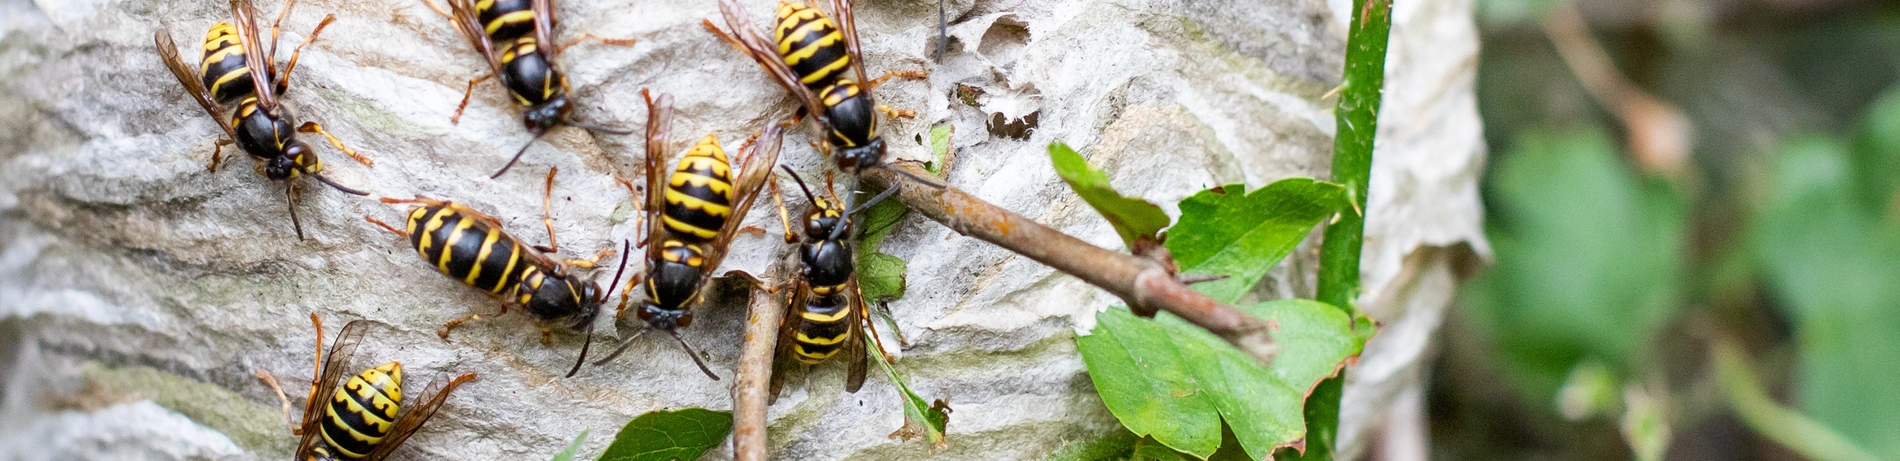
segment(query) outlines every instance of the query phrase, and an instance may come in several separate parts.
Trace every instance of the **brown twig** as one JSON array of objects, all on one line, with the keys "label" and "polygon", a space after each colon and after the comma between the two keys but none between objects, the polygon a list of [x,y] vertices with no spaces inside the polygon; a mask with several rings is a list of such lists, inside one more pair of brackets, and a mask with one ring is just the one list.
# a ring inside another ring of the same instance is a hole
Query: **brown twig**
[{"label": "brown twig", "polygon": [[1573,2],[1559,2],[1542,22],[1545,32],[1587,92],[1606,109],[1614,113],[1626,128],[1631,155],[1646,172],[1666,176],[1679,176],[1687,166],[1689,154],[1693,146],[1693,123],[1679,108],[1645,91],[1616,68],[1612,59],[1592,36],[1585,18],[1579,7]]},{"label": "brown twig", "polygon": [[[1277,349],[1268,324],[1186,287],[1161,262],[1101,248],[1008,211],[952,187],[923,184],[915,178],[929,174],[913,165],[891,163],[888,168],[868,168],[860,176],[877,187],[901,187],[895,197],[907,206],[963,235],[972,236],[1025,256],[1113,293],[1128,302],[1132,309],[1165,310],[1215,334],[1252,356],[1263,366],[1270,362]],[[891,169],[908,169],[908,175]]]},{"label": "brown twig", "polygon": [[765,289],[754,289],[752,296],[733,395],[734,406],[733,459],[745,461],[762,461],[767,459],[766,417],[769,404],[767,387],[771,379],[773,357],[784,310],[774,302],[775,294]]}]

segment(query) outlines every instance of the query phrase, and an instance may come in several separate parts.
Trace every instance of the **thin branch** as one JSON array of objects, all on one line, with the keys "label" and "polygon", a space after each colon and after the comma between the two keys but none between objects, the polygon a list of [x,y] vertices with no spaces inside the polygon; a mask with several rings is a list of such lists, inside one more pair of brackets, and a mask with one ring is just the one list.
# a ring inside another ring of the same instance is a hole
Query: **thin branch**
[{"label": "thin branch", "polygon": [[771,379],[773,356],[784,309],[774,302],[775,294],[763,289],[754,289],[752,295],[739,364],[736,371],[737,376],[734,391],[734,429],[732,434],[734,459],[742,461],[762,461],[767,459],[767,440],[766,423],[768,406],[767,387]]},{"label": "thin branch", "polygon": [[[1003,209],[952,187],[925,184],[915,179],[929,174],[910,164],[890,164],[888,168],[868,168],[860,176],[875,186],[901,188],[895,197],[909,207],[963,235],[971,236],[1007,249],[1109,291],[1127,301],[1132,309],[1154,309],[1165,310],[1213,333],[1254,357],[1262,365],[1269,363],[1277,350],[1268,324],[1186,287],[1160,262],[1098,247]],[[906,169],[910,174],[902,174],[891,169]]]}]

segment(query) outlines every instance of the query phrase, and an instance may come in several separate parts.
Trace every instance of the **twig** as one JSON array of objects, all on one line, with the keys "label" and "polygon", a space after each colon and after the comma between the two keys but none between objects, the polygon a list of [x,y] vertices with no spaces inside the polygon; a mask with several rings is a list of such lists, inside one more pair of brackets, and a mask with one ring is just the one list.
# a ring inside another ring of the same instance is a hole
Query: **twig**
[{"label": "twig", "polygon": [[1668,176],[1677,176],[1686,168],[1692,144],[1693,123],[1680,109],[1645,91],[1618,70],[1610,57],[1592,36],[1582,12],[1575,3],[1566,1],[1556,4],[1542,23],[1545,32],[1587,92],[1606,109],[1614,113],[1626,128],[1631,153],[1646,172]]},{"label": "twig", "polygon": [[[916,178],[929,174],[913,165],[893,163],[887,168],[868,168],[860,176],[871,184],[882,188],[901,187],[895,197],[909,207],[963,235],[972,236],[1019,254],[1107,290],[1125,300],[1135,309],[1145,308],[1165,310],[1213,333],[1254,357],[1263,366],[1271,361],[1277,349],[1266,323],[1188,288],[1159,262],[1098,247],[1040,224],[953,188],[921,183]],[[910,174],[899,173],[891,169],[906,169]]]},{"label": "twig", "polygon": [[743,461],[762,461],[767,459],[767,444],[766,421],[768,406],[767,387],[771,379],[773,356],[784,309],[774,303],[775,294],[763,289],[754,289],[738,367],[733,399],[734,403],[733,459]]}]

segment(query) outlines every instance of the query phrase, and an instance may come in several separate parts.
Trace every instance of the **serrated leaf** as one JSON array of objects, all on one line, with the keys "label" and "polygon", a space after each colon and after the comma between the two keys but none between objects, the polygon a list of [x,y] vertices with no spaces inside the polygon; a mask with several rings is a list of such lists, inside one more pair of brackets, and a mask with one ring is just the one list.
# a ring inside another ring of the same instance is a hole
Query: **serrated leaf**
[{"label": "serrated leaf", "polygon": [[1194,289],[1225,303],[1235,302],[1305,238],[1319,222],[1348,207],[1345,190],[1341,185],[1305,178],[1282,179],[1248,194],[1239,183],[1200,192],[1181,202],[1181,219],[1168,233],[1165,245],[1172,254],[1183,273],[1225,275],[1227,279],[1196,284]]},{"label": "serrated leaf", "polygon": [[1143,239],[1155,240],[1159,232],[1169,225],[1170,219],[1159,206],[1142,199],[1123,196],[1111,186],[1105,173],[1091,167],[1083,157],[1063,143],[1054,142],[1047,148],[1056,172],[1072,190],[1106,219],[1117,232],[1128,249],[1136,248],[1136,241]]},{"label": "serrated leaf", "polygon": [[903,426],[889,436],[895,439],[899,437],[907,441],[913,438],[922,437],[930,444],[930,451],[934,453],[947,448],[947,424],[951,409],[944,400],[938,399],[933,402],[928,402],[912,390],[901,374],[897,372],[874,339],[867,334],[864,338],[866,350],[870,360],[878,364],[889,380],[900,392],[904,399],[905,422]]},{"label": "serrated leaf", "polygon": [[868,253],[858,259],[857,273],[860,288],[866,302],[885,302],[901,298],[905,291],[907,264],[902,259],[882,253]]},{"label": "serrated leaf", "polygon": [[634,418],[625,425],[598,460],[603,461],[641,461],[696,460],[711,448],[723,442],[731,431],[732,421],[731,413],[726,411],[714,411],[701,408],[686,408],[672,411],[663,410],[650,412]]},{"label": "serrated leaf", "polygon": [[1294,299],[1272,301],[1236,307],[1277,327],[1273,334],[1281,353],[1266,369],[1215,335],[1165,312],[1151,321],[1141,320],[1124,308],[1113,308],[1097,314],[1097,327],[1077,341],[1092,380],[1108,409],[1133,433],[1151,437],[1168,447],[1203,459],[1214,454],[1223,442],[1223,421],[1230,426],[1241,447],[1255,460],[1269,455],[1274,448],[1294,443],[1304,437],[1303,401],[1316,383],[1334,374],[1347,358],[1358,354],[1365,345],[1362,337],[1352,332],[1353,319],[1335,307],[1315,301]]},{"label": "serrated leaf", "polygon": [[585,429],[579,435],[559,452],[552,457],[550,461],[571,461],[575,457],[591,431],[591,429]]}]

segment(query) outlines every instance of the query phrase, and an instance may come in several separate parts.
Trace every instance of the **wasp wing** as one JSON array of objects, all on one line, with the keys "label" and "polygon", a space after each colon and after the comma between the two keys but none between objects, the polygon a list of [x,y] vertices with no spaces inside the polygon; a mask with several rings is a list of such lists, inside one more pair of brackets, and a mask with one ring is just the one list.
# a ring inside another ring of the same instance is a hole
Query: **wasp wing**
[{"label": "wasp wing", "polygon": [[326,443],[321,440],[319,425],[325,413],[323,407],[332,397],[369,325],[367,320],[356,320],[347,324],[340,332],[328,351],[317,382],[312,383],[312,391],[306,403],[301,427],[302,438],[298,446],[296,459],[309,459],[312,452],[319,444]]},{"label": "wasp wing", "polygon": [[234,130],[220,109],[210,98],[202,83],[181,58],[172,36],[166,29],[160,29],[155,32],[154,38],[157,49],[163,62],[191,97],[198,102],[231,139],[235,139]]},{"label": "wasp wing", "polygon": [[447,374],[438,375],[416,400],[421,405],[412,407],[395,421],[384,440],[369,453],[365,459],[371,461],[379,461],[385,459],[392,452],[399,447],[425,423],[439,408],[454,389],[461,384],[478,379],[475,373],[467,373],[452,378]]},{"label": "wasp wing", "polygon": [[489,65],[493,76],[499,78],[502,73],[502,68],[494,49],[494,45],[479,22],[478,17],[471,0],[448,0],[451,10],[451,21]]},{"label": "wasp wing", "polygon": [[670,155],[670,130],[672,105],[670,96],[662,94],[656,99],[643,90],[642,94],[647,103],[648,115],[646,139],[646,201],[645,208],[647,228],[646,240],[647,260],[652,261],[659,259],[664,229],[661,214],[664,208],[664,192],[667,160]]},{"label": "wasp wing", "polygon": [[763,68],[773,80],[783,87],[804,106],[805,110],[814,116],[823,115],[825,107],[817,95],[803,85],[796,74],[777,53],[776,45],[766,39],[757,27],[752,26],[748,20],[751,16],[737,0],[720,0],[720,9],[731,33],[722,32],[708,21],[703,24],[710,31],[749,56]]},{"label": "wasp wing", "polygon": [[560,46],[554,42],[554,34],[552,30],[556,20],[552,5],[552,0],[532,0],[531,6],[535,19],[535,35],[537,47],[545,47],[551,52]]},{"label": "wasp wing", "polygon": [[857,78],[857,83],[862,86],[864,91],[869,91],[870,82],[867,77],[860,49],[859,35],[856,30],[855,17],[852,0],[829,0],[833,17],[836,18],[846,43],[848,55],[852,61],[852,66]]},{"label": "wasp wing", "polygon": [[848,366],[846,382],[846,391],[856,393],[862,386],[866,376],[867,364],[869,359],[866,349],[866,341],[875,340],[875,332],[868,329],[870,321],[856,277],[854,274],[843,291],[843,294],[850,297],[848,304],[850,311],[847,322],[850,327],[849,331],[855,334],[849,335],[844,358]]},{"label": "wasp wing", "polygon": [[258,100],[258,107],[268,113],[274,113],[277,106],[272,68],[275,64],[273,56],[268,56],[263,52],[257,31],[254,6],[250,0],[232,0],[233,23],[237,27],[246,57],[246,64],[252,77],[254,92]]},{"label": "wasp wing", "polygon": [[793,281],[788,301],[784,308],[784,314],[781,320],[773,358],[773,368],[768,387],[768,404],[775,403],[787,374],[798,366],[796,359],[792,356],[796,329],[808,297],[807,281],[800,277]]}]

